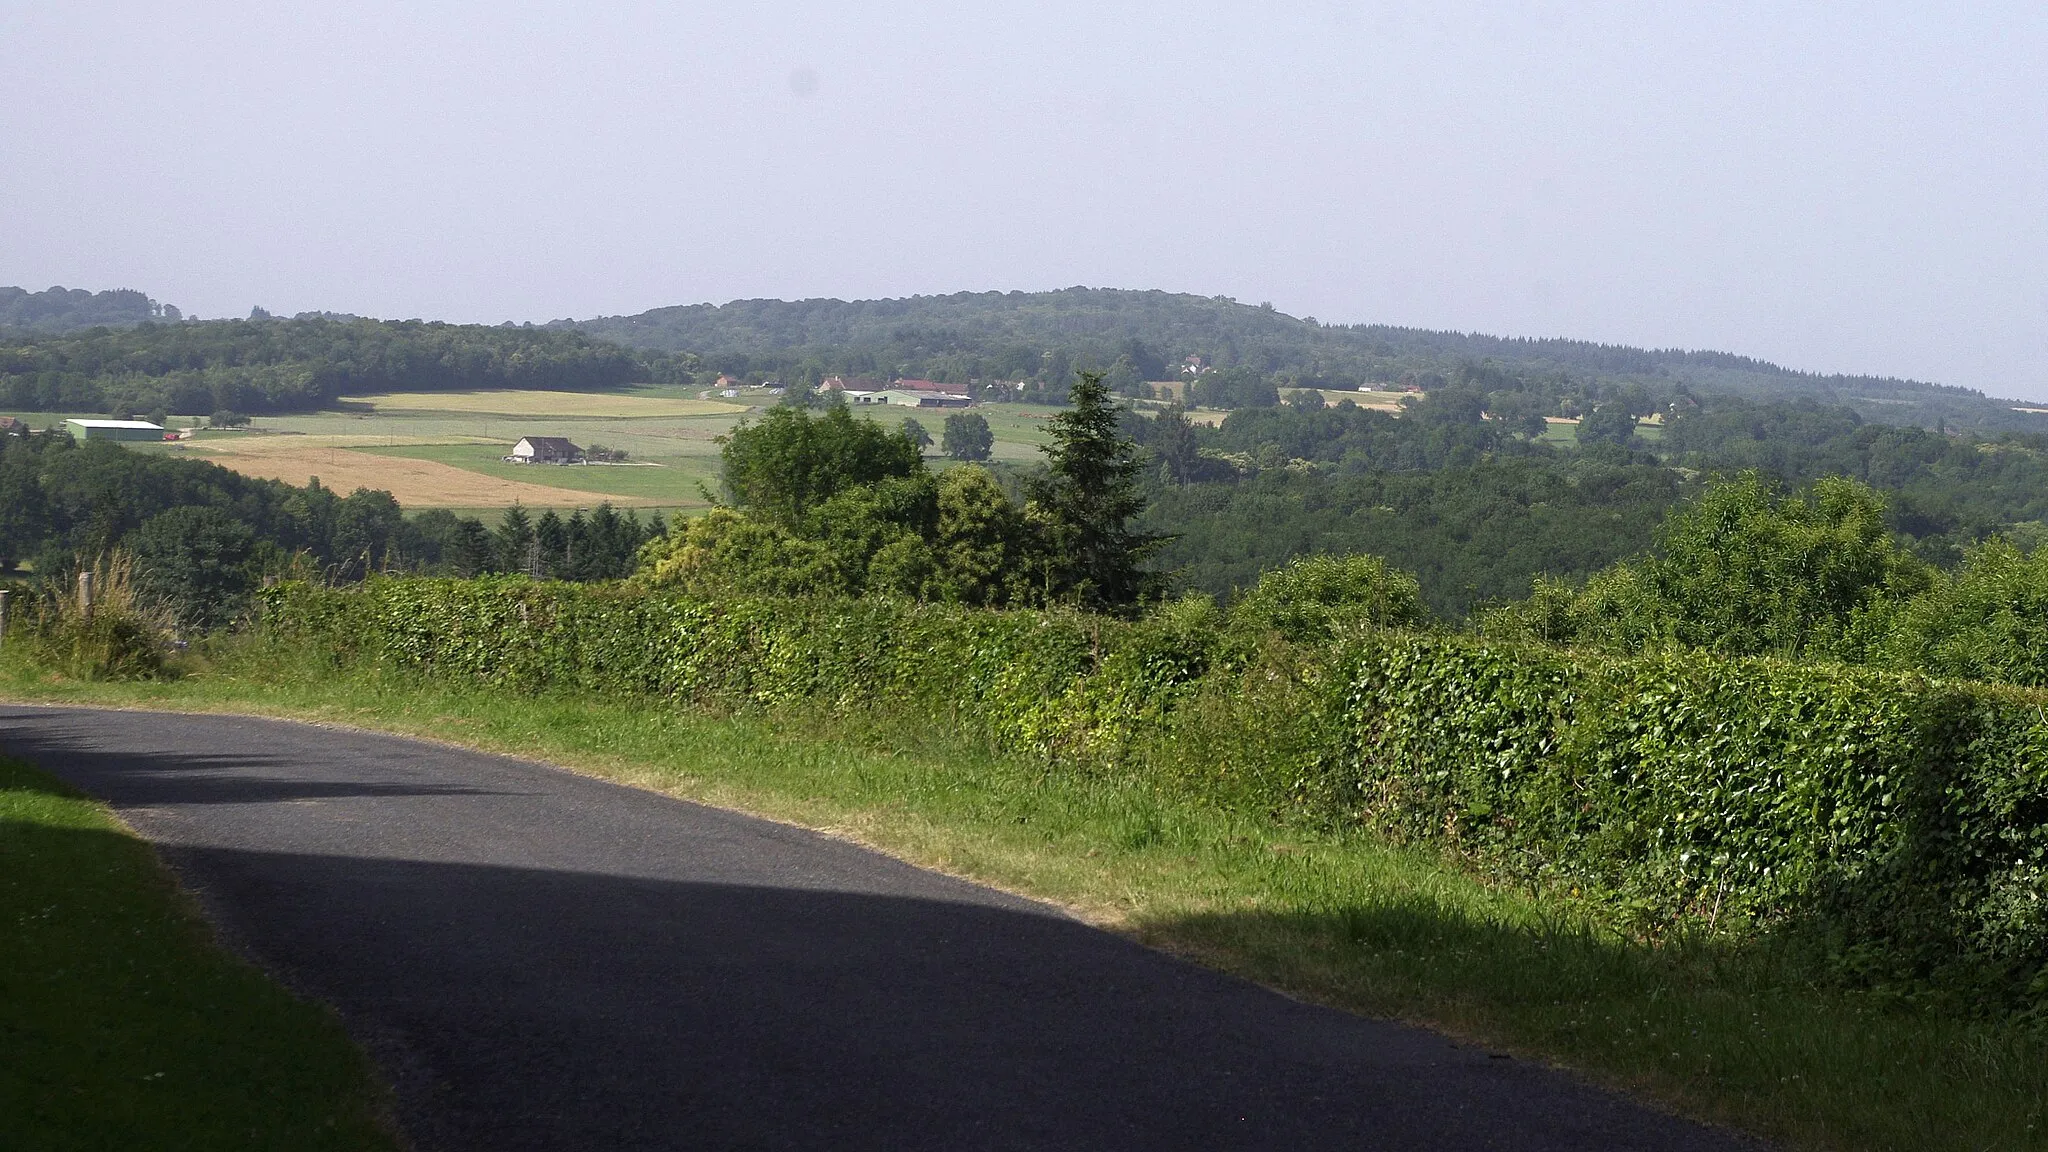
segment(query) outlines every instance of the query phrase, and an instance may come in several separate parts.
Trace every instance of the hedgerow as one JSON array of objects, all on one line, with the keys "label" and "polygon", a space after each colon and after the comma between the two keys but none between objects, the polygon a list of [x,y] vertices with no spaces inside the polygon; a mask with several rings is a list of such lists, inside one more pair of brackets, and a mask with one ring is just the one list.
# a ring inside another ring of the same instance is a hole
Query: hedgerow
[{"label": "hedgerow", "polygon": [[366,662],[520,691],[656,697],[691,706],[909,710],[1061,771],[1129,774],[1168,790],[1289,820],[1372,828],[1397,839],[1441,845],[1504,877],[1574,889],[1639,935],[1689,931],[1795,939],[1817,947],[1834,972],[1870,985],[1967,989],[1979,1004],[2048,1011],[2048,718],[2039,693],[1827,664],[1681,653],[1627,658],[1357,624],[1316,643],[1295,643],[1248,613],[1228,617],[1202,599],[1178,603],[1134,623],[1065,611],[1000,611],[887,600],[698,600],[637,587],[536,583],[529,580],[375,580],[350,590],[288,585],[266,592],[267,627],[353,662]]}]

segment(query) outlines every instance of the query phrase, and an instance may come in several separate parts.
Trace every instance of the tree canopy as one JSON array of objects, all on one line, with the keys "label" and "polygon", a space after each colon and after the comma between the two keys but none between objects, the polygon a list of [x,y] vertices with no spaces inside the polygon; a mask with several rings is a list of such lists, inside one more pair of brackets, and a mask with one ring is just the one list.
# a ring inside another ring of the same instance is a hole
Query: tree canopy
[{"label": "tree canopy", "polygon": [[891,432],[839,405],[814,416],[803,408],[780,406],[768,410],[758,421],[744,423],[721,441],[725,485],[735,504],[786,526],[798,524],[811,509],[849,488],[923,473],[922,448],[902,429]]}]

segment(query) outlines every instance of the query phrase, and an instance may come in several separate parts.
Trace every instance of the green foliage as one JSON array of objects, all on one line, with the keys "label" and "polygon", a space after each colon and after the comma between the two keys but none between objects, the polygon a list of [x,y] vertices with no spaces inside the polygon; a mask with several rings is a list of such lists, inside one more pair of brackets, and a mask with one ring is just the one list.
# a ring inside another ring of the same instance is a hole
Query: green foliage
[{"label": "green foliage", "polygon": [[930,447],[934,442],[930,434],[919,421],[912,417],[905,417],[900,426],[901,434],[921,449]]},{"label": "green foliage", "polygon": [[955,413],[948,416],[943,427],[942,448],[946,455],[961,461],[984,461],[990,458],[994,442],[994,435],[985,417],[974,413]]},{"label": "green foliage", "polygon": [[673,538],[650,553],[644,579],[651,584],[703,596],[857,596],[867,594],[983,606],[1039,602],[1031,577],[1041,567],[1030,526],[989,475],[978,467],[959,467],[936,479],[927,473],[846,488],[822,503],[793,527],[769,518],[720,509],[693,520],[679,521]]},{"label": "green foliage", "polygon": [[702,517],[678,523],[664,550],[653,557],[645,575],[650,583],[696,596],[747,595],[797,596],[842,595],[848,591],[828,549],[820,542],[800,537],[770,520],[742,515],[727,508],[715,508]]},{"label": "green foliage", "polygon": [[1580,445],[1606,444],[1627,447],[1636,442],[1636,417],[1626,404],[1615,400],[1596,407],[1582,418],[1575,431],[1576,440]]},{"label": "green foliage", "polygon": [[1347,556],[1312,556],[1297,559],[1264,577],[1233,606],[1231,615],[1235,621],[1257,630],[1273,632],[1294,643],[1322,643],[1374,627],[1416,627],[1428,621],[1422,604],[1419,584],[1413,575],[1393,569],[1379,557],[1363,554]]},{"label": "green foliage", "polygon": [[931,542],[933,571],[926,588],[927,599],[987,607],[1021,606],[1046,602],[1045,586],[1034,581],[1045,569],[1042,543],[1020,508],[1013,504],[985,469],[965,465],[947,470],[938,480],[938,516]]},{"label": "green foliage", "polygon": [[204,631],[224,626],[242,610],[258,576],[251,569],[256,553],[256,538],[250,527],[217,508],[188,505],[166,511],[146,522],[130,539],[138,594],[166,609],[184,630]]},{"label": "green foliage", "polygon": [[532,570],[538,566],[537,540],[531,517],[519,503],[515,503],[501,514],[500,522],[493,534],[498,571],[536,574]]},{"label": "green foliage", "polygon": [[1653,462],[1519,457],[1433,471],[1273,468],[1233,484],[1166,485],[1153,490],[1141,527],[1168,537],[1155,555],[1155,567],[1173,573],[1179,584],[1225,598],[1300,554],[1377,554],[1418,575],[1428,607],[1442,618],[1459,619],[1482,603],[1524,596],[1533,578],[1545,575],[1579,579],[1649,548],[1664,511],[1687,487],[1678,474]]},{"label": "green foliage", "polygon": [[1906,671],[1918,670],[1930,675],[2048,687],[2048,549],[2026,554],[2008,540],[1994,539],[1970,551],[1957,572],[1937,575],[1924,595],[1875,606],[1855,628],[1871,662]]},{"label": "green foliage", "polygon": [[1712,487],[1672,512],[1658,531],[1659,553],[1643,560],[1621,564],[1595,576],[1568,610],[1557,604],[1555,588],[1542,592],[1551,602],[1539,609],[1495,615],[1491,631],[1498,635],[1519,615],[1538,627],[1537,638],[1598,644],[1629,651],[1663,642],[1733,654],[1849,654],[1856,646],[1850,631],[1882,602],[1916,593],[1931,579],[1924,565],[1899,549],[1887,525],[1883,499],[1868,487],[1844,478],[1824,478],[1803,493],[1788,494],[1754,471]]},{"label": "green foliage", "polygon": [[721,442],[725,484],[736,504],[792,529],[815,507],[847,488],[922,473],[921,447],[899,431],[892,433],[868,419],[855,417],[845,406],[833,406],[816,418],[803,408],[783,406],[770,409],[758,422],[743,423]]},{"label": "green foliage", "polygon": [[1279,403],[1278,387],[1264,374],[1250,367],[1240,366],[1228,369],[1205,372],[1188,386],[1188,397],[1191,403],[1203,407],[1227,409],[1248,409],[1273,407]]},{"label": "green foliage", "polygon": [[95,292],[55,287],[32,293],[18,287],[0,287],[0,331],[57,333],[102,326],[123,328],[159,319],[176,322],[182,315],[177,307],[158,304],[143,293],[130,289]]}]

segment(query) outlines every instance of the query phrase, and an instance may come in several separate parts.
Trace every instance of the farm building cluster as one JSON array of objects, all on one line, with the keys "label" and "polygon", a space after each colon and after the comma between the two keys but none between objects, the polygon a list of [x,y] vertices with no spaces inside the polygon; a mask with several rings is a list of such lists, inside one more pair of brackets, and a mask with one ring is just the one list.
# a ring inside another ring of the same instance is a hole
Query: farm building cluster
[{"label": "farm building cluster", "polygon": [[861,387],[866,382],[834,376],[821,381],[820,390],[839,393],[850,403],[865,405],[890,405],[927,408],[963,408],[973,405],[972,396],[957,386],[917,379],[896,380],[881,387]]}]

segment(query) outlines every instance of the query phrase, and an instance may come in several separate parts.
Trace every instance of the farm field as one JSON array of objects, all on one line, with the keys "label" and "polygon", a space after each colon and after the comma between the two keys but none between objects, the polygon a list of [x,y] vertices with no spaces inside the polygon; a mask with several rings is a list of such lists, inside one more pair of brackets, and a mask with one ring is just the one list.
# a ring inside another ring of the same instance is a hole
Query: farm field
[{"label": "farm field", "polygon": [[[1546,429],[1539,441],[1561,447],[1576,447],[1578,419],[1563,417],[1546,417]],[[1636,437],[1646,443],[1655,443],[1663,439],[1664,429],[1660,419],[1638,419],[1636,430]]]},{"label": "farm field", "polygon": [[425,444],[357,448],[359,454],[417,462],[430,462],[509,483],[545,487],[563,492],[590,493],[625,507],[639,501],[651,506],[679,507],[703,503],[698,486],[715,487],[718,479],[716,457],[673,457],[661,462],[567,466],[511,464],[502,459],[507,445],[488,441],[480,444]]},{"label": "farm field", "polygon": [[745,405],[720,401],[630,392],[578,392],[521,390],[476,390],[452,392],[406,392],[344,397],[338,401],[344,411],[366,410],[378,414],[425,412],[494,414],[515,417],[552,417],[639,418],[690,416],[738,416],[748,410]]},{"label": "farm field", "polygon": [[[697,397],[699,389],[649,388],[615,393],[536,391],[397,393],[348,397],[340,410],[258,417],[247,432],[202,431],[193,439],[176,443],[127,445],[131,450],[203,458],[244,474],[302,485],[312,478],[343,493],[362,487],[388,490],[408,510],[442,508],[486,515],[516,503],[535,508],[571,509],[608,501],[620,508],[687,512],[708,506],[703,491],[717,486],[720,438],[757,408]],[[969,410],[987,419],[995,438],[995,461],[1025,464],[1040,461],[1044,420],[1058,409],[1035,404],[989,403]],[[521,436],[563,436],[586,449],[596,444],[628,453],[628,466],[527,466],[502,460]],[[856,413],[893,429],[907,417],[916,418],[934,439],[928,458],[936,468],[945,419],[953,410],[859,408]],[[22,413],[38,428],[59,423],[72,414]],[[183,427],[201,418],[179,415],[173,422]]]},{"label": "farm field", "polygon": [[[326,487],[345,493],[364,488],[388,490],[405,507],[506,506],[516,502],[541,507],[559,507],[582,503],[559,487],[499,478],[427,459],[393,459],[358,450],[371,442],[357,436],[226,436],[144,449],[203,458],[246,475],[303,485],[316,476]],[[613,503],[646,503],[619,495]]]},{"label": "farm field", "polygon": [[1312,391],[1321,396],[1326,406],[1333,406],[1347,400],[1362,408],[1374,409],[1397,413],[1402,410],[1402,402],[1407,398],[1421,399],[1425,394],[1420,392],[1412,393],[1393,391],[1358,392],[1354,390],[1308,389],[1287,388],[1280,391],[1282,402],[1288,402],[1302,393]]}]

